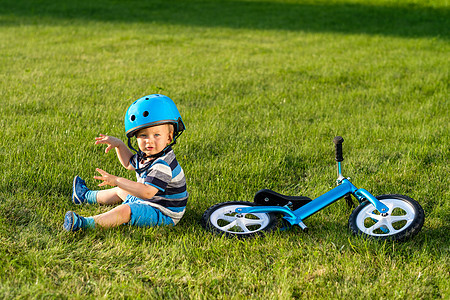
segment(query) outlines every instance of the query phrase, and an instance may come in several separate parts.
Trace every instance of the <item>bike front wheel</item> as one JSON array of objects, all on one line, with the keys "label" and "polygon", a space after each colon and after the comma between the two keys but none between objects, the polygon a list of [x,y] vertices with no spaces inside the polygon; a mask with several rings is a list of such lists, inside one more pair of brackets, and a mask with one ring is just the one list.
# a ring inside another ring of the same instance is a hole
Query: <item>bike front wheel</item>
[{"label": "bike front wheel", "polygon": [[383,240],[388,240],[404,241],[413,237],[421,230],[425,219],[424,212],[422,208],[417,201],[407,196],[394,194],[396,195],[383,195],[375,197],[390,209],[388,214],[384,215],[379,213],[373,205],[368,200],[360,204],[352,213],[349,219],[349,227],[353,234]]},{"label": "bike front wheel", "polygon": [[275,213],[236,213],[236,208],[244,208],[256,206],[256,204],[251,202],[241,202],[235,201],[233,202],[226,202],[217,204],[207,209],[202,217],[202,226],[206,229],[218,234],[224,234],[228,236],[235,236],[240,238],[249,237],[260,235],[273,231],[277,225],[277,218]]}]

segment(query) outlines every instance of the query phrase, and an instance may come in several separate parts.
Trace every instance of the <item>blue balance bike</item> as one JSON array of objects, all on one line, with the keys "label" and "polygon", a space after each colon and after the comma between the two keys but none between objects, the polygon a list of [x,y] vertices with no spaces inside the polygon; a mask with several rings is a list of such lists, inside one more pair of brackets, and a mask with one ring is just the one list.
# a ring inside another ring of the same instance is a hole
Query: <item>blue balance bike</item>
[{"label": "blue balance bike", "polygon": [[343,138],[337,135],[334,139],[338,172],[337,187],[320,196],[313,200],[303,196],[286,196],[267,189],[260,190],[255,194],[254,202],[245,202],[237,201],[220,203],[212,206],[204,212],[201,222],[203,227],[215,233],[239,237],[250,237],[276,230],[278,222],[278,216],[282,214],[282,219],[288,228],[294,225],[300,226],[303,230],[307,230],[307,226],[302,221],[340,199],[344,198],[350,206],[353,202],[351,195],[358,200],[359,204],[353,211],[349,218],[349,227],[351,232],[356,235],[383,240],[389,240],[404,241],[416,235],[421,229],[425,219],[423,210],[419,203],[408,196],[393,194],[374,196],[364,189],[355,187],[348,178],[344,178],[341,173],[341,164],[343,160],[342,149]]}]

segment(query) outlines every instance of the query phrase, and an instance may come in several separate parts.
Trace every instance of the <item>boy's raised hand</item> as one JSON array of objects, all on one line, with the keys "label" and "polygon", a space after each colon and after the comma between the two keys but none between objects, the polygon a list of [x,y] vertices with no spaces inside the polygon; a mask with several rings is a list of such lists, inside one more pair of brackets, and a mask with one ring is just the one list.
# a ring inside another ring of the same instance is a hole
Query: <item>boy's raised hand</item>
[{"label": "boy's raised hand", "polygon": [[95,138],[96,140],[95,144],[106,144],[109,146],[105,149],[105,153],[107,153],[112,149],[118,147],[122,144],[124,144],[123,141],[115,137],[100,134],[100,136]]}]

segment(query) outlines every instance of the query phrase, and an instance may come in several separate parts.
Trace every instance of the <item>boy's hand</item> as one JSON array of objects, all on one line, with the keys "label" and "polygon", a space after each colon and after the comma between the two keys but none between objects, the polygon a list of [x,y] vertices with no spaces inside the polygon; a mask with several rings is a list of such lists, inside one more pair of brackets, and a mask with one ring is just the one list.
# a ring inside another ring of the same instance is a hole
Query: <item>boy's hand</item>
[{"label": "boy's hand", "polygon": [[123,144],[124,144],[123,141],[115,137],[100,134],[100,136],[95,138],[96,140],[95,144],[106,144],[109,146],[105,149],[105,153],[107,153],[112,149],[118,147]]},{"label": "boy's hand", "polygon": [[117,180],[119,177],[112,175],[101,169],[97,168],[95,170],[101,174],[101,176],[94,176],[94,179],[101,180],[103,180],[104,181],[97,186],[101,186],[99,187],[107,185],[113,186],[117,186]]}]

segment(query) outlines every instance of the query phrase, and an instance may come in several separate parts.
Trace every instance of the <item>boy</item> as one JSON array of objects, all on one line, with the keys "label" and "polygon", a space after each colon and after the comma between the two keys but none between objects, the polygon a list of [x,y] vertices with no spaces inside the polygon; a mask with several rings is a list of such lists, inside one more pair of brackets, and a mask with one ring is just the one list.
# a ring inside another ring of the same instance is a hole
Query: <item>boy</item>
[{"label": "boy", "polygon": [[[136,171],[137,182],[112,175],[101,169],[96,169],[100,175],[93,178],[103,181],[98,186],[109,185],[115,187],[107,190],[92,191],[87,188],[84,181],[78,176],[74,177],[73,186],[72,201],[76,204],[87,203],[109,205],[123,203],[106,213],[90,217],[83,217],[71,211],[67,212],[64,219],[64,229],[68,231],[75,231],[85,228],[109,228],[124,224],[139,226],[176,225],[184,213],[188,197],[184,173],[175,156],[172,147],[185,128],[183,122],[176,106],[170,98],[157,94],[152,94],[138,99],[128,108],[125,118],[125,127],[129,149],[120,139],[102,134],[96,138],[95,144],[106,144],[105,154],[114,148],[121,164],[127,169]],[[135,150],[131,144],[131,139],[135,135],[140,150]],[[133,154],[130,149],[138,153]]]}]

